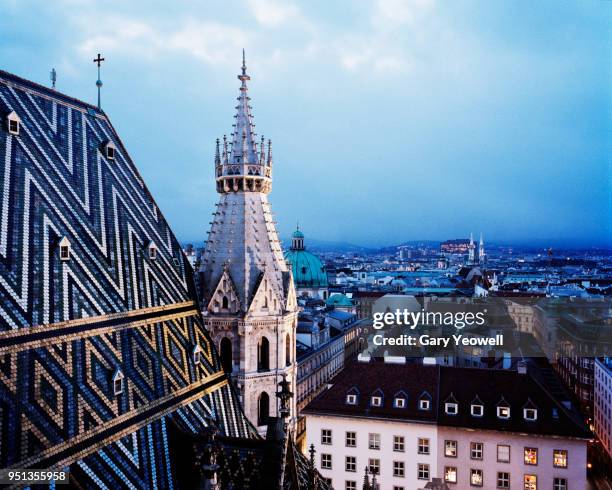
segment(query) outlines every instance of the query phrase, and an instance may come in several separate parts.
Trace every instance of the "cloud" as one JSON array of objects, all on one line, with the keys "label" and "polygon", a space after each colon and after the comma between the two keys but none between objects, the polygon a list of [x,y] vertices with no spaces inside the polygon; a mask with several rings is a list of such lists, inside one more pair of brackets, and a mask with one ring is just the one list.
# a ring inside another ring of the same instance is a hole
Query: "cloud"
[{"label": "cloud", "polygon": [[257,21],[264,26],[273,27],[297,18],[300,17],[300,11],[296,6],[287,2],[281,2],[274,0],[248,0],[248,3],[251,10]]}]

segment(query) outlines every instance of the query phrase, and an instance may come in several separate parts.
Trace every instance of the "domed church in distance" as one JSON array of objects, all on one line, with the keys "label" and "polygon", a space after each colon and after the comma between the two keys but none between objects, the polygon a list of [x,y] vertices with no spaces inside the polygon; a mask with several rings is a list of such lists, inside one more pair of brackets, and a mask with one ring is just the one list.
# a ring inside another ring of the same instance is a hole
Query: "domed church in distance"
[{"label": "domed church in distance", "polygon": [[315,255],[305,249],[304,242],[304,235],[298,226],[296,230],[292,235],[292,241],[290,249],[285,255],[286,260],[291,264],[294,282],[298,296],[321,299],[326,300],[328,296],[328,282],[327,273],[321,260]]}]

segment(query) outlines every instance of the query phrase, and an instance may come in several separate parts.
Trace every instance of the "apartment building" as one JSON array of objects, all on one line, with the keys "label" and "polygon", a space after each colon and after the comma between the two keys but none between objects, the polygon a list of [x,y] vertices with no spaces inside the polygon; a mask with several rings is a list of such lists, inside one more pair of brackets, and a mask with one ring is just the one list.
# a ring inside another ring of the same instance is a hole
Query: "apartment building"
[{"label": "apartment building", "polygon": [[524,367],[518,371],[405,364],[373,361],[351,364],[334,380],[334,384],[308,405],[302,413],[306,416],[306,434],[308,446],[314,445],[316,466],[336,489],[359,489],[366,466],[375,476],[380,489],[411,490],[424,487],[434,478],[441,478],[453,489],[484,489],[565,490],[584,489],[586,482],[586,447],[590,434],[575,411],[554,399]]}]

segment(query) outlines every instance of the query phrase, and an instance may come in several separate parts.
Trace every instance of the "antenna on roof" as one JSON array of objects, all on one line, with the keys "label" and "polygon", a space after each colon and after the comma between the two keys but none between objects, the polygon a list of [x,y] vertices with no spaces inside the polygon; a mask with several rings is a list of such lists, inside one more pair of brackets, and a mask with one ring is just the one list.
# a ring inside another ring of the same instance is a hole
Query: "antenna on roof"
[{"label": "antenna on roof", "polygon": [[105,59],[101,57],[100,53],[98,53],[97,58],[92,61],[97,64],[98,72],[98,78],[96,82],[96,84],[98,92],[98,102],[97,106],[100,111],[101,109],[101,88],[103,84],[100,77],[100,70],[101,62],[106,60]]},{"label": "antenna on roof", "polygon": [[54,67],[51,71],[50,74],[50,79],[52,83],[52,88],[55,89],[56,87],[57,73]]}]

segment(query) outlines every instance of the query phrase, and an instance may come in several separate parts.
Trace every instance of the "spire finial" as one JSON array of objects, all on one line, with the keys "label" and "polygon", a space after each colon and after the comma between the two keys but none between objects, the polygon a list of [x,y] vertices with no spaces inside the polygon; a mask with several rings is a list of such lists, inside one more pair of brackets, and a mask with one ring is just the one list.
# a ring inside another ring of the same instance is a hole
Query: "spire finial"
[{"label": "spire finial", "polygon": [[267,165],[270,166],[272,165],[272,144],[270,139],[268,139],[268,152],[267,161]]},{"label": "spire finial", "polygon": [[220,142],[219,138],[216,139],[215,158],[215,163],[216,165],[220,165],[221,164],[220,149]]},{"label": "spire finial", "polygon": [[243,47],[242,52],[242,74],[245,75],[246,75],[246,67],[245,54],[245,50]]},{"label": "spire finial", "polygon": [[54,67],[51,71],[50,74],[50,79],[52,83],[52,88],[55,89],[56,87],[57,73]]},{"label": "spire finial", "polygon": [[105,58],[102,58],[100,53],[98,53],[97,58],[96,58],[92,61],[97,64],[98,74],[98,78],[96,82],[96,84],[98,91],[98,102],[97,106],[100,111],[101,109],[101,88],[103,85],[100,75],[100,67],[102,62],[105,61]]}]

